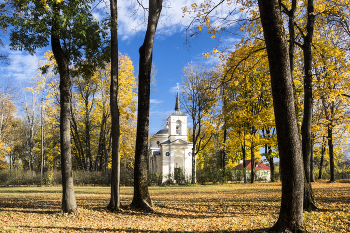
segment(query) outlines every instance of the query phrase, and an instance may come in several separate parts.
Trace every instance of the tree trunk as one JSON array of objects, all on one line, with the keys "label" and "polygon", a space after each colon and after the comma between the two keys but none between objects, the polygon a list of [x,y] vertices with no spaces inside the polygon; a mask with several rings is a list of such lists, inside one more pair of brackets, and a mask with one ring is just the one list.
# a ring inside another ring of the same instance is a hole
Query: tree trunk
[{"label": "tree trunk", "polygon": [[312,82],[312,43],[314,27],[314,20],[315,18],[314,13],[313,0],[308,0],[308,4],[307,9],[308,13],[307,28],[307,34],[304,39],[304,47],[303,45],[304,56],[304,113],[302,125],[302,150],[304,169],[305,178],[304,187],[304,210],[309,211],[316,210],[317,208],[314,199],[312,188],[310,181],[310,170],[311,148],[311,131],[313,103]]},{"label": "tree trunk", "polygon": [[85,131],[85,148],[86,158],[87,158],[85,166],[86,166],[86,171],[91,171],[93,169],[92,164],[92,159],[90,147],[90,122],[88,114],[88,106],[84,106],[86,107]]},{"label": "tree trunk", "polygon": [[333,141],[332,126],[333,125],[329,124],[328,129],[328,146],[329,150],[330,166],[330,182],[334,182],[335,180],[334,158],[333,147]]},{"label": "tree trunk", "polygon": [[118,72],[118,48],[117,25],[117,0],[111,0],[110,3],[111,16],[112,20],[111,27],[111,79],[110,94],[112,127],[111,131],[112,143],[112,164],[111,187],[111,198],[107,209],[114,210],[119,210],[120,206],[120,130],[118,98],[118,89],[119,85]]},{"label": "tree trunk", "polygon": [[85,168],[85,163],[86,157],[85,159],[84,152],[82,142],[82,140],[80,139],[78,127],[76,122],[74,114],[72,110],[73,109],[71,105],[71,121],[72,133],[73,139],[75,143],[75,147],[78,152],[78,165],[80,169],[84,170]]},{"label": "tree trunk", "polygon": [[324,159],[325,152],[326,148],[325,148],[326,146],[325,145],[326,141],[325,143],[325,138],[323,135],[323,139],[321,153],[321,158],[320,162],[319,175],[318,179],[322,179],[322,174]]},{"label": "tree trunk", "polygon": [[247,183],[246,168],[246,164],[247,166],[246,161],[246,155],[245,140],[245,134],[244,137],[244,142],[242,146],[243,162],[243,169],[244,175],[243,173],[244,179],[244,183]]},{"label": "tree trunk", "polygon": [[100,171],[103,169],[101,169],[103,165],[103,160],[102,160],[104,148],[104,130],[103,132],[104,126],[104,120],[102,120],[102,123],[101,123],[99,136],[98,147],[97,157],[99,158],[99,164],[94,166],[97,168],[94,170],[98,171]]},{"label": "tree trunk", "polygon": [[111,144],[111,134],[109,138],[108,149],[107,148],[107,128],[106,130],[107,125],[106,123],[104,130],[104,139],[105,143],[104,141],[105,148],[104,146],[105,154],[105,174],[107,178],[108,176],[108,169],[109,159]]},{"label": "tree trunk", "polygon": [[311,150],[310,165],[310,182],[314,182],[315,181],[314,176],[314,157],[313,153],[314,143],[314,137],[313,135],[311,142]]},{"label": "tree trunk", "polygon": [[255,157],[254,150],[253,139],[251,142],[251,183],[254,183],[255,179]]},{"label": "tree trunk", "polygon": [[143,210],[147,212],[155,212],[152,208],[152,202],[149,193],[147,176],[148,172],[147,168],[148,158],[148,142],[149,120],[150,89],[151,72],[152,64],[152,57],[154,38],[156,31],[157,25],[162,8],[163,0],[149,0],[149,11],[147,29],[144,41],[139,50],[140,55],[138,99],[138,115],[135,158],[134,179],[134,194],[131,207]]},{"label": "tree trunk", "polygon": [[192,153],[192,177],[191,184],[195,184],[196,182],[196,137],[197,139],[196,134],[195,118],[193,116],[192,118],[193,124],[192,133],[193,137],[192,144],[193,142]]},{"label": "tree trunk", "polygon": [[281,207],[278,221],[271,230],[282,232],[290,231],[295,232],[304,230],[303,221],[303,195],[304,179],[300,140],[299,137],[294,102],[293,87],[290,70],[290,63],[288,53],[288,49],[279,2],[278,0],[272,0],[270,1],[258,0],[260,13],[268,55],[271,79],[272,92],[277,133],[278,145],[280,153],[280,166],[282,181],[282,190]]},{"label": "tree trunk", "polygon": [[224,142],[224,148],[222,150],[222,165],[223,173],[223,177],[225,177],[226,160],[226,145],[225,147],[226,143],[227,131],[226,126],[226,122],[223,124],[225,124],[224,129],[224,136],[223,134],[224,139],[223,144]]},{"label": "tree trunk", "polygon": [[[275,167],[272,155],[269,160],[270,166],[270,174],[271,182],[275,182],[276,181],[275,178]],[[272,152],[271,147],[269,147],[269,152],[267,153],[271,154]]]},{"label": "tree trunk", "polygon": [[40,171],[41,179],[40,178],[41,182],[41,187],[42,185],[43,180],[44,166],[44,133],[43,116],[43,102],[44,94],[42,94],[41,112],[41,167]]},{"label": "tree trunk", "polygon": [[30,132],[29,139],[29,153],[30,155],[29,158],[30,156],[29,160],[30,158],[29,165],[29,170],[32,171],[33,171],[33,143],[34,131],[33,127],[34,129],[34,119],[31,119],[30,124],[30,130],[29,134]]},{"label": "tree trunk", "polygon": [[57,20],[59,16],[59,10],[56,3],[53,6],[53,23],[51,31],[51,41],[52,49],[55,59],[57,63],[60,75],[60,104],[61,108],[60,115],[60,132],[61,154],[61,161],[62,183],[63,190],[62,205],[62,210],[66,213],[75,212],[77,208],[74,190],[72,174],[71,142],[70,133],[70,105],[71,107],[70,90],[71,82],[70,78],[68,64],[69,66],[69,58],[65,54],[61,47],[60,41],[59,37],[58,24]]}]

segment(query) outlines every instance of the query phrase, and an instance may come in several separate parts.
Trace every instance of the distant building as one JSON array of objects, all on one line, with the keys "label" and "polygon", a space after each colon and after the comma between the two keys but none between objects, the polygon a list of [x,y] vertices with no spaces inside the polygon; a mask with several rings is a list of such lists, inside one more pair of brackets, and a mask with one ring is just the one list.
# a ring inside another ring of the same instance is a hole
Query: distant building
[{"label": "distant building", "polygon": [[180,110],[179,96],[178,88],[175,107],[175,111],[167,119],[167,128],[159,130],[156,134],[151,137],[150,142],[150,146],[149,167],[150,171],[163,174],[163,182],[170,178],[174,180],[174,177],[176,169],[182,170],[187,180],[190,180],[192,172],[192,150],[193,144],[187,141],[187,116]]},{"label": "distant building", "polygon": [[[257,179],[266,180],[266,181],[270,181],[270,168],[269,166],[262,163],[256,160],[255,163],[255,173],[257,177]],[[250,175],[251,165],[251,160],[245,160],[245,163],[246,167],[245,167],[247,170],[246,174]],[[243,160],[240,164],[235,167],[237,169],[242,169],[243,167]]]}]

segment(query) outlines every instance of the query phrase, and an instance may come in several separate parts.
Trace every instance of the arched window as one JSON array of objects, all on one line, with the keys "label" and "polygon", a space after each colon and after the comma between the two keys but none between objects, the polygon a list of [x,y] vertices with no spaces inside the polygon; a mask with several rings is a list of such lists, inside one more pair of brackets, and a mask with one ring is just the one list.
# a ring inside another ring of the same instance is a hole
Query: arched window
[{"label": "arched window", "polygon": [[176,134],[181,135],[181,121],[179,120],[177,121],[176,122]]}]

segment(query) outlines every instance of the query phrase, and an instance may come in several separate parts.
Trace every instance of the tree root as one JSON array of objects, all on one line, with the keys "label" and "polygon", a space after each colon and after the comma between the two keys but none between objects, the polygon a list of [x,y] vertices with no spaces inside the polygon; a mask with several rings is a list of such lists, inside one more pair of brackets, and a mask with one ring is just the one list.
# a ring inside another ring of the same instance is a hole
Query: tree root
[{"label": "tree root", "polygon": [[132,202],[130,205],[130,207],[131,209],[140,210],[146,213],[155,213],[154,209],[146,202],[146,201],[142,200],[140,201],[136,203],[137,202]]},{"label": "tree root", "polygon": [[269,229],[269,232],[284,233],[305,233],[307,232],[304,227],[291,222],[287,223],[284,222],[284,223],[280,221],[280,218],[273,227]]}]

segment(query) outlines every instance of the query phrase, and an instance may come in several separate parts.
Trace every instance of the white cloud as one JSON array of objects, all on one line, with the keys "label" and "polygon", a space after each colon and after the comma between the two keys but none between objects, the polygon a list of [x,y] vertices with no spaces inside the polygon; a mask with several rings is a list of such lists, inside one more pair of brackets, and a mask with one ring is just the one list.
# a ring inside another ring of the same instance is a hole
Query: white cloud
[{"label": "white cloud", "polygon": [[151,110],[149,114],[151,115],[149,116],[160,116],[164,113],[161,111],[153,111]]},{"label": "white cloud", "polygon": [[[127,40],[131,39],[135,36],[146,31],[147,23],[148,11],[143,9],[148,7],[148,0],[139,0],[143,7],[139,5],[138,1],[134,0],[130,1],[118,1],[118,33],[122,40]],[[170,36],[174,34],[185,30],[191,23],[196,13],[189,14],[189,13],[183,14],[183,7],[191,8],[191,4],[199,2],[195,0],[179,0],[175,1],[165,0],[163,4],[161,15],[157,27],[157,37],[162,36]],[[215,18],[212,19],[212,26],[215,26],[222,19],[232,12],[235,8],[233,4],[228,7],[226,2],[215,8]],[[96,1],[94,6],[93,14],[98,20],[102,19],[102,15],[109,15],[109,1],[104,1],[102,2]],[[211,4],[214,6],[216,2],[215,1]]]},{"label": "white cloud", "polygon": [[18,80],[27,80],[36,77],[37,67],[38,62],[41,58],[41,56],[36,54],[32,56],[26,52],[20,51],[8,51],[8,56],[10,60],[10,64],[7,66],[1,67],[1,70],[3,74],[3,76],[8,77],[14,78]]},{"label": "white cloud", "polygon": [[159,104],[165,102],[162,100],[154,99],[150,99],[150,103],[153,104]]},{"label": "white cloud", "polygon": [[177,86],[173,86],[175,87],[171,87],[169,90],[169,92],[173,93],[177,93]]},{"label": "white cloud", "polygon": [[[198,2],[195,0],[183,0],[171,1],[169,0],[164,2],[161,15],[159,21],[157,28],[157,35],[161,35],[170,36],[175,33],[185,30],[192,21],[195,14],[183,13],[183,7],[187,6],[187,7],[191,8],[191,4]],[[118,2],[118,30],[119,34],[123,40],[129,39],[136,35],[137,33],[146,31],[147,20],[148,12],[146,11],[135,1],[122,1]],[[222,18],[231,12],[234,6],[228,7],[225,2],[219,6],[216,10],[216,16],[218,19]],[[140,1],[146,9],[148,6],[148,1],[140,0]],[[212,22],[214,26],[217,22]]]},{"label": "white cloud", "polygon": [[92,14],[94,19],[97,19],[95,20],[100,21],[102,18],[101,14],[98,12],[93,12]]}]

